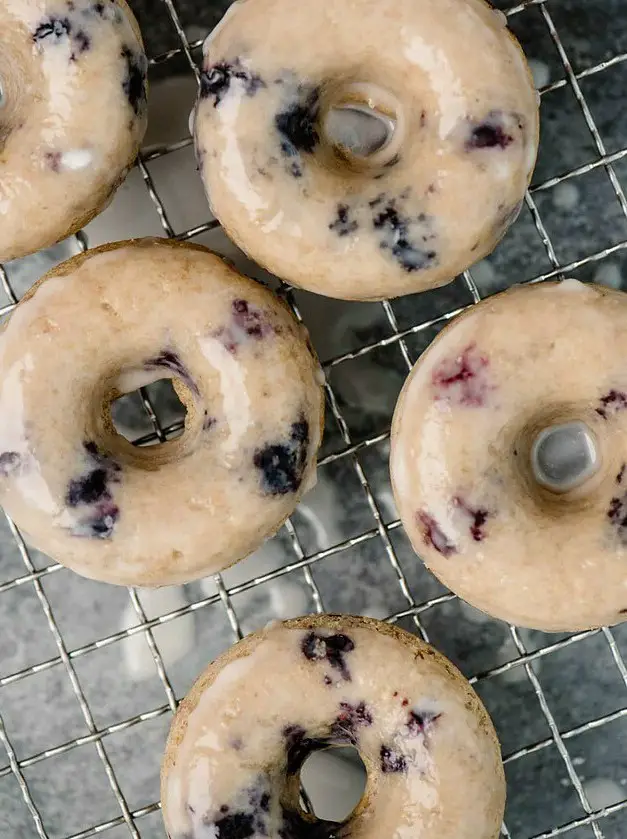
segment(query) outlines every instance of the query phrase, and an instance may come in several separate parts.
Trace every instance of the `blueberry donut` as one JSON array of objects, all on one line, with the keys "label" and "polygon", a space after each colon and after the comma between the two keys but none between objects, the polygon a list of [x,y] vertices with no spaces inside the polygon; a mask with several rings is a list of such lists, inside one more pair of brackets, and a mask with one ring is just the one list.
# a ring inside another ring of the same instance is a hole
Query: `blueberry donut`
[{"label": "blueberry donut", "polygon": [[398,511],[415,550],[446,585],[479,609],[506,621],[548,631],[574,631],[616,623],[627,618],[627,373],[624,360],[627,349],[627,294],[567,280],[511,289],[468,310],[443,331],[414,367],[399,398],[392,426],[391,475]]},{"label": "blueberry donut", "polygon": [[[149,239],[107,245],[76,257],[52,270],[16,308],[0,337],[0,502],[37,548],[81,574],[112,583],[147,586],[180,583],[215,573],[250,553],[277,530],[315,479],[316,455],[322,432],[323,395],[321,370],[304,331],[284,305],[264,287],[238,274],[217,256],[200,246]],[[183,435],[157,446],[137,447],[118,434],[111,418],[111,403],[121,395],[165,377],[171,380],[186,411]]]},{"label": "blueberry donut", "polygon": [[0,3],[0,263],[51,245],[79,229],[104,208],[132,164],[146,128],[146,76],[147,64],[138,25],[124,0],[15,0]]},{"label": "blueberry donut", "polygon": [[[181,703],[170,732],[161,773],[162,810],[169,839],[240,839],[326,839],[337,836],[370,839],[419,836],[423,839],[497,839],[504,810],[505,786],[499,746],[489,715],[466,680],[447,659],[409,633],[371,618],[319,615],[285,621],[246,638],[211,664]],[[344,823],[316,820],[299,806],[299,771],[309,753],[333,745],[356,746],[368,774],[363,798]]]},{"label": "blueberry donut", "polygon": [[294,0],[245,0],[232,5],[223,21],[205,42],[203,71],[193,127],[199,165],[212,209],[233,239],[255,260],[294,285],[333,297],[364,300],[385,298],[430,289],[450,282],[458,273],[490,252],[517,215],[534,166],[538,139],[538,97],[521,49],[505,27],[504,19],[481,0],[333,0],[304,0],[295,11]]}]

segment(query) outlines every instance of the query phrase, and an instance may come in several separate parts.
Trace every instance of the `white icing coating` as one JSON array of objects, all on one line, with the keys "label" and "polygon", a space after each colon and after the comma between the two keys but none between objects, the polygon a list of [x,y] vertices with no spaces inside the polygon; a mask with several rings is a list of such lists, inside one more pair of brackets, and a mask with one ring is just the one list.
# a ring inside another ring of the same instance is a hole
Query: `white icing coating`
[{"label": "white icing coating", "polygon": [[[268,290],[233,271],[222,260],[202,247],[173,245],[162,240],[142,240],[88,253],[58,267],[15,310],[0,336],[0,502],[39,549],[84,575],[121,584],[168,585],[214,573],[252,552],[281,525],[311,481],[321,436],[323,393],[318,381],[317,359],[302,339],[300,325]],[[172,378],[187,409],[184,435],[167,443],[146,448],[135,448],[112,428],[108,405],[120,394],[162,378]]]},{"label": "white icing coating", "polygon": [[[201,90],[196,109],[195,140],[200,169],[214,212],[234,240],[259,263],[293,284],[327,295],[349,299],[378,299],[440,286],[491,251],[514,219],[534,167],[538,137],[538,103],[522,50],[483,0],[440,0],[436,7],[427,0],[398,0],[391,15],[388,3],[354,0],[348,12],[345,0],[308,1],[294,14],[291,0],[257,0],[230,9],[205,54]],[[365,149],[374,142],[356,116],[374,110],[396,127],[389,142],[373,154],[350,154],[350,149]],[[337,124],[338,109],[351,109],[351,126]]]},{"label": "white icing coating", "polygon": [[[477,305],[447,327],[414,367],[397,403],[392,429],[391,476],[399,514],[415,550],[449,588],[489,615],[536,629],[573,631],[622,621],[627,613],[627,528],[627,377],[625,373],[627,298],[624,294],[573,280],[517,287]],[[584,471],[568,486],[556,477],[558,463],[552,464],[544,487],[539,484],[533,468],[534,444],[545,429],[586,429],[587,461],[576,459]]]},{"label": "white icing coating", "polygon": [[85,0],[5,0],[0,5],[0,77],[3,91],[0,129],[0,261],[7,261],[53,244],[86,224],[105,204],[133,162],[146,127],[145,83],[147,64],[137,23],[124,0],[108,0],[103,4]]},{"label": "white icing coating", "polygon": [[[500,753],[488,716],[464,679],[445,659],[413,637],[369,619],[313,617],[271,626],[248,638],[212,665],[195,685],[174,722],[162,771],[162,799],[165,824],[171,839],[203,839],[213,831],[219,838],[243,823],[252,825],[251,839],[294,839],[305,834],[305,829],[292,782],[308,753],[327,742],[355,745],[369,773],[364,798],[343,829],[356,839],[404,836],[431,839],[497,839],[503,810],[504,786]],[[320,837],[329,835],[334,826],[320,826]]]}]

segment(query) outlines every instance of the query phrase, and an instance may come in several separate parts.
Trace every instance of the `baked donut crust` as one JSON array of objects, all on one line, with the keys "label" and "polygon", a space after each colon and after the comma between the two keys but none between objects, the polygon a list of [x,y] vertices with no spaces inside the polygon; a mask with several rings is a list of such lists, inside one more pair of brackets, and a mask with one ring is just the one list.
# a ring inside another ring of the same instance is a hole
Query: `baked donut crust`
[{"label": "baked donut crust", "polygon": [[[538,143],[538,97],[521,48],[505,27],[505,18],[481,0],[326,0],[301,3],[296,11],[292,0],[247,0],[234,4],[206,42],[201,87],[194,120],[195,143],[200,169],[212,209],[234,241],[259,263],[288,282],[314,292],[345,299],[374,300],[439,287],[491,251],[518,214],[533,169]],[[338,139],[337,114],[378,120],[390,129],[383,147],[355,153],[354,140]]]},{"label": "baked donut crust", "polygon": [[[623,358],[627,349],[627,294],[567,280],[513,288],[473,306],[445,328],[417,362],[399,397],[392,426],[391,477],[398,510],[414,549],[442,582],[479,609],[512,623],[549,631],[576,631],[621,622],[627,614],[627,498],[624,485],[627,450],[627,385]],[[582,481],[561,490],[541,481],[534,471],[534,452],[547,430],[565,434],[572,445],[583,429],[597,459],[582,471]]]},{"label": "baked donut crust", "polygon": [[[305,332],[282,302],[262,286],[242,276],[203,246],[157,239],[143,239],[106,245],[79,255],[51,270],[18,304],[0,335],[0,502],[38,548],[84,576],[125,585],[159,585],[181,583],[219,571],[252,552],[280,527],[315,478],[316,455],[322,433],[324,403],[321,370]],[[162,378],[170,378],[187,410],[183,435],[157,446],[135,447],[118,433],[111,419],[111,403],[122,394]]]},{"label": "baked donut crust", "polygon": [[180,704],[168,738],[161,772],[162,810],[170,839],[194,839],[213,829],[217,838],[249,819],[258,831],[250,834],[270,837],[327,836],[337,825],[312,820],[298,806],[298,771],[308,753],[331,742],[356,745],[369,774],[364,797],[341,829],[360,839],[412,834],[418,822],[424,839],[496,839],[503,816],[505,788],[499,745],[489,716],[469,684],[449,661],[419,639],[398,628],[373,619],[339,615],[315,615],[273,624],[239,642],[209,666]]}]

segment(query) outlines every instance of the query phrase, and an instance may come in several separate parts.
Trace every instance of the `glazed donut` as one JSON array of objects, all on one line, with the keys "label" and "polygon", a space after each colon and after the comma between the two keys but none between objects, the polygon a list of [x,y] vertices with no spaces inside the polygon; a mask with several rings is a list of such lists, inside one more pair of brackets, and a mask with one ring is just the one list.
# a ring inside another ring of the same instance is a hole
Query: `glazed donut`
[{"label": "glazed donut", "polygon": [[125,0],[14,0],[0,3],[0,262],[20,257],[53,244],[78,230],[102,210],[134,161],[146,127],[146,59],[138,26]]},{"label": "glazed donut", "polygon": [[399,514],[415,550],[446,585],[477,608],[506,621],[548,631],[573,631],[619,622],[627,617],[627,380],[623,351],[627,351],[627,294],[568,280],[515,288],[472,307],[446,328],[415,365],[398,400],[392,427],[391,476]]},{"label": "glazed donut", "polygon": [[[499,746],[490,718],[468,683],[447,659],[409,633],[371,618],[317,615],[286,621],[245,638],[209,666],[180,705],[170,731],[161,772],[162,810],[169,839],[194,839],[240,837],[279,839],[325,839],[332,834],[362,839],[417,836],[418,825],[421,839],[496,839],[504,813],[505,786]],[[356,746],[369,775],[363,798],[336,834],[338,824],[315,820],[299,807],[299,770],[310,753],[333,744]]]},{"label": "glazed donut", "polygon": [[[316,453],[321,439],[323,406],[321,370],[303,329],[271,291],[240,275],[204,247],[148,238],[104,246],[71,259],[52,270],[16,308],[0,337],[0,502],[36,547],[84,576],[124,585],[159,585],[181,583],[219,571],[253,551],[280,526],[315,479]],[[117,432],[111,418],[110,404],[122,394],[169,377],[187,411],[181,437],[156,446],[135,447]]]},{"label": "glazed donut", "polygon": [[247,0],[235,3],[205,43],[203,71],[194,122],[196,155],[212,209],[232,238],[259,263],[296,286],[334,297],[365,300],[391,297],[441,286],[491,251],[517,215],[534,165],[538,139],[538,99],[521,48],[504,26],[504,19],[481,0],[334,0],[309,0],[295,8],[293,0]]}]

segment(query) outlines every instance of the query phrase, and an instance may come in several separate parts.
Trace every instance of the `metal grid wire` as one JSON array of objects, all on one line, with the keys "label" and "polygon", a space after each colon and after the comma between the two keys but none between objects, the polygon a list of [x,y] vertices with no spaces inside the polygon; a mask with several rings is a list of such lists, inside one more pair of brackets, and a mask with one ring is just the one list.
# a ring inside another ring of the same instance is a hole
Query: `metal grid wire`
[{"label": "metal grid wire", "polygon": [[[236,640],[243,635],[232,597],[298,569],[303,573],[317,611],[325,611],[323,599],[310,570],[314,563],[380,537],[407,606],[387,619],[393,622],[411,618],[419,635],[430,640],[421,618],[433,607],[456,598],[450,592],[418,603],[412,594],[389,534],[401,526],[398,520],[386,523],[360,461],[360,452],[389,438],[389,430],[355,444],[332,386],[326,382],[327,407],[337,422],[343,442],[342,449],[319,460],[321,466],[340,459],[350,463],[367,499],[372,519],[372,527],[327,549],[307,554],[291,521],[285,524],[294,560],[275,570],[227,589],[220,575],[216,577],[217,593],[149,621],[134,588],[128,592],[137,620],[135,625],[69,651],[41,580],[62,568],[56,563],[37,571],[20,532],[9,518],[8,523],[25,568],[24,575],[0,583],[0,594],[20,586],[33,586],[57,649],[57,656],[0,678],[0,688],[61,664],[79,704],[88,734],[20,760],[0,716],[0,740],[7,752],[9,764],[0,768],[0,778],[13,774],[32,819],[33,832],[41,839],[50,838],[32,795],[23,769],[86,744],[94,744],[119,808],[109,819],[65,838],[86,839],[118,826],[126,827],[131,836],[140,839],[138,820],[160,808],[156,801],[133,811],[129,808],[107,753],[107,736],[175,711],[177,699],[152,631],[156,627],[220,601]],[[522,667],[535,695],[539,709],[551,735],[505,756],[506,765],[546,748],[555,746],[585,815],[536,834],[532,839],[566,836],[577,828],[589,825],[596,839],[604,839],[604,819],[621,811],[627,819],[627,799],[595,811],[589,802],[569,751],[569,742],[581,734],[627,716],[627,667],[610,628],[579,633],[528,652],[517,628],[510,625],[509,633],[519,657],[470,679],[473,684]],[[533,662],[593,635],[602,635],[626,689],[623,708],[566,730],[559,729],[540,680],[532,666]],[[73,664],[77,658],[139,633],[146,635],[166,700],[158,707],[107,727],[98,728]],[[537,6],[561,61],[564,77],[540,89],[540,95],[568,86],[576,98],[598,153],[598,159],[534,186],[526,195],[526,203],[552,268],[529,281],[565,276],[586,263],[595,263],[616,252],[627,249],[627,239],[566,264],[560,264],[533,195],[601,167],[606,173],[622,212],[627,219],[627,200],[612,165],[627,155],[627,146],[608,155],[579,82],[627,60],[627,53],[619,54],[575,74],[549,9],[555,0],[528,0],[505,11],[510,18],[533,6]],[[392,332],[389,337],[335,357],[324,365],[327,370],[389,344],[398,344],[408,372],[413,367],[405,338],[446,322],[460,312],[460,308],[401,330],[390,302],[380,303]],[[190,138],[159,148],[139,158],[137,165],[166,235],[184,241],[219,226],[214,220],[176,235],[146,164],[191,144]],[[197,81],[199,73],[194,57],[202,43],[187,41],[174,0],[162,0],[180,41],[180,46],[150,60],[152,66],[166,64],[176,57],[184,57]],[[142,403],[154,430],[135,442],[141,444],[162,442],[182,430],[181,420],[164,428],[146,390],[141,389]],[[0,265],[0,283],[10,302],[0,309],[0,317],[12,311],[18,300],[5,271]],[[480,300],[479,290],[469,270],[462,277],[474,303]],[[287,285],[280,287],[298,319],[302,318]],[[503,824],[502,836],[519,839]],[[80,233],[76,239],[83,250],[88,244]]]}]

